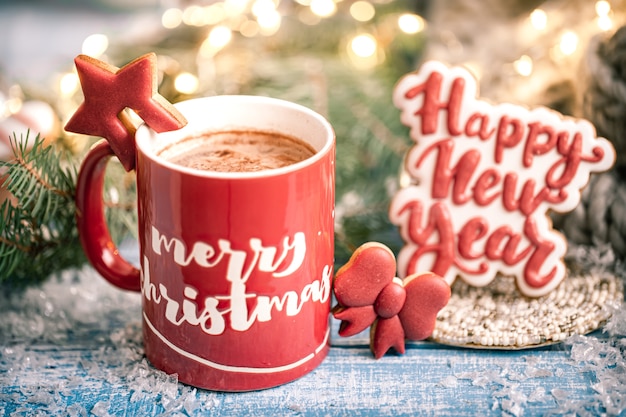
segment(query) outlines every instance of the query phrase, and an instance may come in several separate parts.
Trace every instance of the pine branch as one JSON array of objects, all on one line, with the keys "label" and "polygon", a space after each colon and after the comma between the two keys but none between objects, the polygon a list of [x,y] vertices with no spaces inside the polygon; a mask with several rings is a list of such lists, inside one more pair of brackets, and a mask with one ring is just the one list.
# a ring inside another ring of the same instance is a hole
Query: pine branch
[{"label": "pine branch", "polygon": [[11,161],[0,162],[0,172],[4,172],[3,186],[11,195],[0,206],[0,283],[6,283],[14,287],[23,287],[43,280],[51,274],[73,266],[78,266],[84,263],[84,256],[81,249],[75,224],[75,206],[74,201],[76,168],[69,157],[62,152],[57,152],[54,146],[46,146],[38,134],[34,141],[27,135],[18,139],[15,134],[10,142],[15,156]]}]

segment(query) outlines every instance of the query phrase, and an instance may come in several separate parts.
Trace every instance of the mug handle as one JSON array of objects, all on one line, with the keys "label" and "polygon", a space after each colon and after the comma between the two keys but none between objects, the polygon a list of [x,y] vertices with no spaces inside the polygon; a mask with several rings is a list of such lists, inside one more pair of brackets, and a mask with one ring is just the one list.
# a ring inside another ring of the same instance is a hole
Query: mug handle
[{"label": "mug handle", "polygon": [[141,272],[121,256],[117,247],[112,240],[105,218],[103,199],[104,180],[107,162],[114,154],[107,140],[100,140],[89,151],[81,165],[77,180],[75,201],[76,205],[76,220],[80,241],[87,258],[97,272],[114,285],[122,289],[133,291],[141,291]]}]

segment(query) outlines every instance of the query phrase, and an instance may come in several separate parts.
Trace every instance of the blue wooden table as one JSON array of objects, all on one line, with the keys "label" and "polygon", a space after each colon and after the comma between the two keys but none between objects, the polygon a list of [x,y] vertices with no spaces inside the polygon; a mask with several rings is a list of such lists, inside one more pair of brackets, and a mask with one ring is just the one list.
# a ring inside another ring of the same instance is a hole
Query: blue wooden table
[{"label": "blue wooden table", "polygon": [[[141,343],[140,298],[138,294],[120,291],[112,287],[88,267],[80,271],[68,271],[47,281],[42,287],[31,288],[23,294],[0,295],[0,415],[11,416],[51,415],[88,416],[210,415],[215,416],[262,415],[281,416],[439,415],[446,416],[471,415],[618,415],[626,405],[626,376],[624,372],[625,338],[600,333],[572,338],[565,343],[531,350],[501,351],[454,348],[426,342],[408,344],[405,355],[388,354],[376,361],[369,350],[367,336],[361,335],[346,339],[337,337],[337,323],[332,321],[332,348],[328,357],[315,371],[296,381],[273,389],[247,393],[219,393],[200,390],[178,383],[175,376],[169,376],[151,367],[144,357]],[[596,362],[601,357],[607,358],[608,364]]]},{"label": "blue wooden table", "polygon": [[[110,286],[90,268],[78,271],[66,271],[59,277],[51,277],[43,286],[29,289],[23,294],[0,294],[0,416],[149,416],[153,415],[270,416],[371,416],[434,415],[445,416],[619,415],[626,406],[625,324],[611,334],[600,333],[570,339],[565,343],[531,350],[501,351],[454,348],[427,342],[409,344],[404,356],[389,354],[376,361],[369,350],[367,334],[344,340],[337,336],[337,322],[332,323],[332,348],[328,357],[315,371],[292,383],[265,391],[233,394],[203,391],[178,383],[176,379],[152,368],[144,358],[141,340],[140,295],[120,291]],[[36,83],[45,75],[67,68],[86,36],[97,31],[108,32],[144,22],[136,16],[126,15],[114,20],[93,12],[79,18],[65,10],[46,9],[39,14],[22,2],[6,2],[0,14],[1,31],[0,55],[13,65],[7,68],[7,77],[26,76]],[[626,322],[626,316],[622,310],[618,320]]]}]

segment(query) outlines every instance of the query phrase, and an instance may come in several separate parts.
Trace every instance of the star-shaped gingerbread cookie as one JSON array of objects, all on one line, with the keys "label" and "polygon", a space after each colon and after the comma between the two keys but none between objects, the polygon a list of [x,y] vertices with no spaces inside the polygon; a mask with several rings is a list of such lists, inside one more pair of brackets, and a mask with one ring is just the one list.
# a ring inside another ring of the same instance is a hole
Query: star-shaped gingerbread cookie
[{"label": "star-shaped gingerbread cookie", "polygon": [[127,171],[133,170],[135,163],[135,151],[134,134],[136,129],[125,109],[131,109],[149,126],[157,132],[161,132],[179,129],[186,124],[186,120],[182,114],[158,92],[158,84],[156,68],[156,54],[150,53],[138,58],[121,68],[116,67],[86,55],[76,57],[75,62],[84,96],[84,101],[66,125],[65,129],[71,132],[102,137],[108,141],[113,151]]}]

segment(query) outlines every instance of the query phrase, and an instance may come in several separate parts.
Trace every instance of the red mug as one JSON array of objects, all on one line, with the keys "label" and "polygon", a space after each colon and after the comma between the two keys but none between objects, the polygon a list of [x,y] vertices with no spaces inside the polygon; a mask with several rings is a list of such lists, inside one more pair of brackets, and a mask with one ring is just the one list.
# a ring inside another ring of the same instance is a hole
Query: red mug
[{"label": "red mug", "polygon": [[[157,133],[145,125],[140,126],[135,134],[139,245],[141,269],[137,269],[121,257],[110,236],[104,217],[102,198],[104,173],[112,152],[106,141],[100,142],[89,151],[80,169],[77,185],[77,220],[81,241],[90,262],[101,275],[120,288],[142,292],[144,353],[154,366],[170,374],[177,374],[179,381],[201,388],[222,391],[247,391],[269,388],[292,381],[311,371],[323,361],[329,350],[329,316],[334,257],[334,218],[335,136],[331,125],[320,115],[300,105],[265,97],[241,96],[216,96],[185,101],[175,105],[188,121],[188,125],[177,131]],[[162,150],[183,139],[203,133],[233,128],[280,132],[304,140],[315,149],[315,154],[307,159],[285,167],[255,172],[231,173],[196,170],[177,165],[159,156]]]}]

